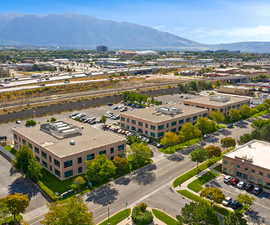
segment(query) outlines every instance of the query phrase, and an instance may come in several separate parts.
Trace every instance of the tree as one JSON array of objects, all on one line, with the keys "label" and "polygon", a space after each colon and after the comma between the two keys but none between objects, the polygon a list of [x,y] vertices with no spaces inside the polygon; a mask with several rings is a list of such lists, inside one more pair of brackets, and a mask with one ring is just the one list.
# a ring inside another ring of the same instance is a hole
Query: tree
[{"label": "tree", "polygon": [[248,105],[244,104],[246,105],[242,105],[239,110],[240,114],[243,119],[245,119],[251,116],[251,109]]},{"label": "tree", "polygon": [[191,152],[191,160],[195,162],[197,162],[197,166],[198,168],[198,163],[201,162],[205,161],[208,157],[208,152],[206,150],[202,149],[197,149]]},{"label": "tree", "polygon": [[211,133],[217,130],[217,126],[216,122],[213,121],[205,117],[202,117],[198,119],[195,126],[203,133],[201,134],[206,134]]},{"label": "tree", "polygon": [[118,157],[118,156],[114,158],[113,162],[116,168],[116,173],[119,177],[120,176],[127,174],[130,170],[130,166],[129,162],[126,158]]},{"label": "tree", "polygon": [[101,184],[107,181],[115,175],[116,169],[116,168],[112,161],[108,160],[105,155],[98,155],[96,159],[88,161],[86,161],[86,174],[88,178],[88,180],[96,184]]},{"label": "tree", "polygon": [[205,197],[213,201],[213,202],[220,203],[224,200],[225,197],[223,193],[219,188],[213,187],[207,187],[203,189],[200,194],[201,197]]},{"label": "tree", "polygon": [[180,130],[179,134],[184,140],[185,141],[200,137],[201,137],[202,134],[200,130],[191,123],[184,123]]},{"label": "tree", "polygon": [[9,212],[13,215],[15,223],[18,220],[16,219],[19,214],[24,212],[25,210],[29,205],[29,199],[27,195],[19,193],[14,193],[16,194],[11,194],[7,196],[4,200],[6,206]]},{"label": "tree", "polygon": [[180,224],[193,225],[218,225],[219,223],[216,213],[212,207],[208,204],[204,202],[190,202],[192,203],[185,204],[181,211],[181,215],[178,215],[177,218]]},{"label": "tree", "polygon": [[1,198],[3,199],[0,199],[0,218],[2,219],[6,219],[10,214],[5,201],[5,198]]},{"label": "tree", "polygon": [[103,114],[100,120],[100,122],[105,124],[107,120],[107,117],[104,115]]},{"label": "tree", "polygon": [[239,144],[241,144],[241,145],[246,143],[252,140],[253,139],[254,139],[252,135],[253,134],[245,134],[241,136],[240,135]]},{"label": "tree", "polygon": [[36,121],[34,120],[27,120],[25,124],[26,128],[27,127],[35,126],[36,125]]},{"label": "tree", "polygon": [[141,143],[135,143],[130,146],[130,160],[132,164],[133,169],[136,169],[141,167],[151,162],[151,158],[153,153],[152,152],[150,148],[145,144]]},{"label": "tree", "polygon": [[209,118],[210,118],[218,123],[223,123],[225,121],[225,117],[224,114],[218,111],[211,111],[209,114]]},{"label": "tree", "polygon": [[235,109],[231,109],[229,112],[229,119],[231,122],[235,122],[240,120],[241,119],[241,115],[239,110]]},{"label": "tree", "polygon": [[206,147],[205,150],[207,151],[208,155],[209,158],[216,157],[222,156],[221,155],[222,152],[220,147],[218,146],[212,145],[210,145]]},{"label": "tree", "polygon": [[226,137],[222,139],[221,140],[222,147],[227,148],[231,147],[235,147],[236,145],[236,140],[234,138],[230,137]]},{"label": "tree", "polygon": [[71,185],[72,189],[73,189],[78,192],[85,186],[86,182],[86,180],[81,176],[79,176],[73,179],[73,184]]},{"label": "tree", "polygon": [[33,154],[31,150],[26,146],[22,146],[16,153],[15,160],[13,163],[15,168],[26,175],[28,177],[36,181],[41,178],[41,171],[42,167],[41,166],[36,159]]},{"label": "tree", "polygon": [[178,144],[180,142],[180,138],[176,133],[172,132],[166,132],[164,136],[161,138],[160,143],[165,146],[170,146]]},{"label": "tree", "polygon": [[152,212],[147,210],[147,205],[145,203],[141,203],[139,204],[133,208],[132,213],[132,221],[137,225],[147,225],[152,223],[153,221],[153,217]]},{"label": "tree", "polygon": [[45,216],[45,217],[41,222],[41,224],[48,225],[64,225],[62,224],[69,225],[94,225],[93,221],[93,217],[92,213],[88,210],[87,206],[80,197],[73,197],[65,201],[50,203],[49,207],[49,211]]},{"label": "tree", "polygon": [[247,210],[251,207],[254,201],[254,197],[251,196],[247,194],[240,194],[237,196],[237,200],[242,204],[244,209]]},{"label": "tree", "polygon": [[244,219],[242,214],[237,212],[237,211],[234,213],[229,213],[224,219],[224,225],[248,225],[247,221]]},{"label": "tree", "polygon": [[132,145],[134,143],[141,143],[142,142],[140,138],[134,135],[130,135],[132,136],[128,136],[127,139],[127,143],[128,145]]}]

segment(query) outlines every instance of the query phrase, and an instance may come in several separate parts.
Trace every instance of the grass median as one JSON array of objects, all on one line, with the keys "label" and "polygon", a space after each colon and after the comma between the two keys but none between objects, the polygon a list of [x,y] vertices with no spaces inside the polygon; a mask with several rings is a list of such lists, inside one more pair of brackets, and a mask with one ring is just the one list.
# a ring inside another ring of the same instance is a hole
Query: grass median
[{"label": "grass median", "polygon": [[128,218],[131,212],[131,209],[127,209],[123,210],[117,213],[108,219],[99,224],[100,225],[105,225],[109,224],[112,225],[116,225],[125,219]]},{"label": "grass median", "polygon": [[168,215],[164,212],[161,211],[157,209],[152,209],[152,211],[155,217],[161,221],[168,225],[177,225],[179,224],[177,220],[172,217]]},{"label": "grass median", "polygon": [[182,143],[172,146],[167,147],[165,148],[161,148],[160,151],[166,154],[171,154],[175,153],[175,152],[183,149],[195,144],[199,143],[201,139],[199,138],[194,138],[196,139],[192,139]]},{"label": "grass median", "polygon": [[209,171],[203,175],[189,184],[188,183],[188,188],[195,192],[199,192],[203,189],[203,185],[206,183],[207,183],[218,176],[219,174],[215,172],[211,171]]}]

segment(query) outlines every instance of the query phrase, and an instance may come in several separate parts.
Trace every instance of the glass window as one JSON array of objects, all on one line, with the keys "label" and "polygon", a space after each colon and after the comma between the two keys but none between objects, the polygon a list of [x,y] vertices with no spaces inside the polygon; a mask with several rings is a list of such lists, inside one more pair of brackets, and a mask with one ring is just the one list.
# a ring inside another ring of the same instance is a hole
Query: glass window
[{"label": "glass window", "polygon": [[131,124],[136,124],[136,121],[134,120],[130,121],[133,123]]},{"label": "glass window", "polygon": [[67,160],[69,161],[65,161],[64,164],[64,168],[66,168],[72,166],[73,162],[72,160]]},{"label": "glass window", "polygon": [[159,132],[158,135],[158,137],[162,137],[164,134],[164,132]]},{"label": "glass window", "polygon": [[153,130],[155,130],[157,128],[154,126],[152,124],[150,128]]},{"label": "glass window", "polygon": [[82,163],[82,157],[78,157],[80,158],[77,158],[77,162],[78,164]]},{"label": "glass window", "polygon": [[60,178],[61,175],[59,170],[55,169],[54,168],[55,175],[59,176]]},{"label": "glass window", "polygon": [[145,127],[148,128],[148,124],[145,124]]},{"label": "glass window", "polygon": [[157,136],[154,134],[156,133],[151,132],[150,135],[153,137]]},{"label": "glass window", "polygon": [[47,168],[48,165],[47,164],[45,161],[42,161],[42,165]]},{"label": "glass window", "polygon": [[178,122],[174,121],[171,123],[171,126],[175,126],[177,123]]},{"label": "glass window", "polygon": [[158,128],[158,130],[163,130],[164,129],[164,125],[159,125]]},{"label": "glass window", "polygon": [[42,151],[42,156],[43,158],[47,158],[47,154],[46,153]]},{"label": "glass window", "polygon": [[102,150],[104,151],[100,151],[99,154],[99,155],[103,155],[106,154],[106,150]]},{"label": "glass window", "polygon": [[87,156],[87,160],[91,160],[95,158],[95,154],[91,153],[93,154],[88,154]]},{"label": "glass window", "polygon": [[81,167],[78,168],[78,173],[82,173],[83,168]]},{"label": "glass window", "polygon": [[125,121],[125,118],[123,117],[121,117],[121,121]]},{"label": "glass window", "polygon": [[120,145],[118,146],[118,150],[124,150],[125,147],[123,143],[122,145]]},{"label": "glass window", "polygon": [[54,164],[58,167],[60,167],[60,161],[59,161],[55,159],[54,160]]},{"label": "glass window", "polygon": [[175,128],[170,131],[172,132],[176,132],[176,128]]},{"label": "glass window", "polygon": [[73,170],[68,170],[70,171],[66,171],[64,174],[65,177],[69,177],[73,176]]},{"label": "glass window", "polygon": [[240,165],[236,165],[237,168],[240,168]]},{"label": "glass window", "polygon": [[143,126],[143,123],[142,122],[138,122],[139,127],[140,126]]},{"label": "glass window", "polygon": [[262,177],[264,175],[263,172],[259,172],[259,173]]},{"label": "glass window", "polygon": [[114,148],[112,146],[110,149],[110,153],[113,154],[114,152]]},{"label": "glass window", "polygon": [[50,155],[49,157],[49,161],[52,162],[52,159]]},{"label": "glass window", "polygon": [[184,122],[184,120],[179,120],[179,124],[183,124]]},{"label": "glass window", "polygon": [[29,148],[32,149],[33,148],[32,144],[28,143]]},{"label": "glass window", "polygon": [[36,146],[35,149],[34,147],[35,152],[39,154],[40,151],[39,150]]}]

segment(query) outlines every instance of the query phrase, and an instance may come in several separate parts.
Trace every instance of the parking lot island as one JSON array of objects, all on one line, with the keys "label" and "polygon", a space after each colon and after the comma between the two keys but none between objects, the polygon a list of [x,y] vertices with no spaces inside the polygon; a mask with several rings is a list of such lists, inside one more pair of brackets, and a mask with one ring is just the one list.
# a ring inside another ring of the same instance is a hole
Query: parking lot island
[{"label": "parking lot island", "polygon": [[123,156],[125,152],[126,139],[119,135],[97,129],[88,125],[83,126],[78,121],[68,120],[42,124],[40,126],[30,127],[21,127],[13,128],[14,147],[17,151],[24,145],[29,146],[37,159],[44,168],[61,180],[63,180],[85,173],[85,161],[94,159],[98,155],[107,155],[108,159],[112,159],[117,156]]}]

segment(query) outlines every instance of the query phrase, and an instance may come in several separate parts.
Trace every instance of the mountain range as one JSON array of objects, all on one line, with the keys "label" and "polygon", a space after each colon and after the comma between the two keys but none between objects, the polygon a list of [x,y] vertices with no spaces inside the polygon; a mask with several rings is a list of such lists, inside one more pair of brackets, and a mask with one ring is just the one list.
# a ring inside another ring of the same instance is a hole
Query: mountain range
[{"label": "mountain range", "polygon": [[195,42],[167,32],[163,32],[149,27],[125,22],[117,22],[108,20],[98,19],[94,17],[84,15],[64,14],[57,15],[53,14],[40,16],[38,15],[26,15],[12,14],[2,15],[0,17],[0,45],[9,46],[59,47],[68,48],[85,48],[90,49],[94,48],[98,45],[105,45],[112,49],[172,49],[195,50],[216,50],[220,49],[229,50],[237,50],[251,52],[270,52],[270,42],[249,42],[215,45],[208,45]]}]

